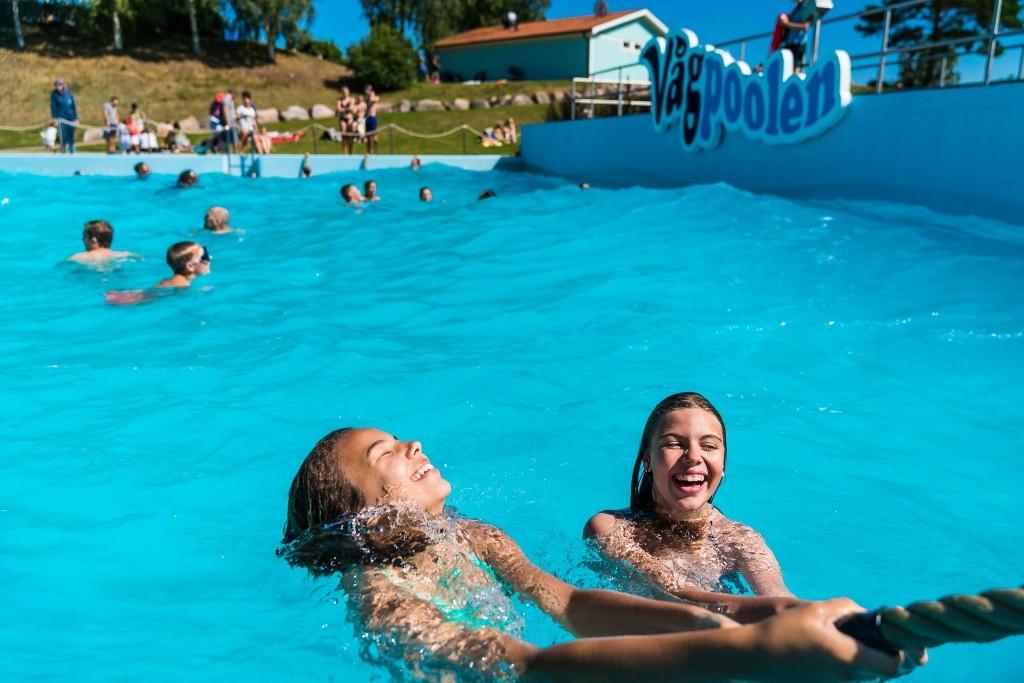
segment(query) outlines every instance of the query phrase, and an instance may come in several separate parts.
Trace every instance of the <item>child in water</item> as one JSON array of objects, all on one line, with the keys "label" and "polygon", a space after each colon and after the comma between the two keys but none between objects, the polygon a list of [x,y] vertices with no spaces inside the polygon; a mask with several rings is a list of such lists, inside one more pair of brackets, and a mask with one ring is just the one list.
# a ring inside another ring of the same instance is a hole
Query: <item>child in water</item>
[{"label": "child in water", "polygon": [[113,228],[108,222],[101,220],[95,220],[85,223],[82,238],[86,251],[74,254],[66,259],[72,262],[84,264],[97,264],[135,256],[131,252],[121,251],[115,251],[111,249],[113,238]]},{"label": "child in water", "polygon": [[[751,528],[727,518],[711,502],[724,478],[727,451],[724,422],[712,403],[698,393],[681,393],[667,397],[655,407],[645,424],[632,474],[630,508],[597,513],[585,524],[584,537],[594,539],[605,556],[636,568],[648,581],[680,598],[720,610],[741,621],[756,619],[798,603],[785,585],[779,564],[761,536]],[[757,596],[771,596],[766,598],[741,597],[730,593],[743,589],[736,574],[740,574]]]},{"label": "child in water", "polygon": [[206,247],[194,242],[178,242],[168,248],[166,256],[167,263],[173,271],[173,275],[155,284],[154,288],[188,288],[197,276],[209,274],[211,270],[210,266],[212,259]]},{"label": "child in water", "polygon": [[[338,571],[367,629],[382,635],[377,644],[385,648],[397,647],[415,671],[428,670],[443,679],[437,665],[471,668],[484,678],[531,675],[552,680],[622,680],[631,675],[656,675],[662,680],[716,680],[726,678],[768,681],[827,680],[898,675],[914,665],[902,655],[894,658],[859,644],[836,630],[833,621],[860,610],[848,600],[834,600],[795,608],[751,626],[740,626],[728,618],[683,603],[654,601],[609,591],[577,589],[533,565],[510,537],[494,526],[460,517],[444,506],[452,486],[429,461],[418,441],[404,441],[377,429],[344,429],[335,430],[321,439],[304,460],[291,484],[283,543],[277,554],[320,575]],[[581,639],[541,648],[522,640],[508,617],[511,606],[501,581],[536,604]]]}]

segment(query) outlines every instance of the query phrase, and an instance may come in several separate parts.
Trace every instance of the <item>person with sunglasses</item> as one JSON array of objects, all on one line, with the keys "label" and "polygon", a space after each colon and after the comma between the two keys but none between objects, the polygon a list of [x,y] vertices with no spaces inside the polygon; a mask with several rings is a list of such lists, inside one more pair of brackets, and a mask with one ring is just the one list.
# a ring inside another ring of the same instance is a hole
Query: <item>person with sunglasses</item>
[{"label": "person with sunglasses", "polygon": [[166,255],[166,261],[174,272],[172,276],[161,281],[154,285],[155,288],[187,288],[198,275],[209,275],[212,258],[205,247],[195,242],[186,241],[176,243],[170,246]]}]

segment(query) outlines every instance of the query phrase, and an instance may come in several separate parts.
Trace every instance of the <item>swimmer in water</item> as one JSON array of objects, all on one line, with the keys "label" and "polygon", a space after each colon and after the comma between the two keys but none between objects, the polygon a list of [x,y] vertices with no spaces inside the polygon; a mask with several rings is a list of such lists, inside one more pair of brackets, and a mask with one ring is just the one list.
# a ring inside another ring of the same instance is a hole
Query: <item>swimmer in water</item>
[{"label": "swimmer in water", "polygon": [[98,264],[132,257],[136,255],[126,251],[115,251],[111,249],[113,238],[113,228],[108,222],[101,220],[95,220],[85,223],[82,238],[86,251],[74,254],[66,259],[72,262],[84,264]]},{"label": "swimmer in water", "polygon": [[347,204],[360,204],[365,199],[359,191],[357,186],[353,184],[346,184],[340,188],[340,194]]},{"label": "swimmer in water", "polygon": [[145,180],[151,174],[151,170],[147,163],[143,162],[137,162],[133,168],[136,174],[138,180]]},{"label": "swimmer in water", "polygon": [[208,230],[215,234],[235,232],[235,229],[229,225],[230,215],[227,208],[216,206],[209,209],[204,218],[204,229]]},{"label": "swimmer in water", "polygon": [[211,265],[212,258],[205,247],[195,242],[186,242],[173,243],[167,250],[166,261],[173,271],[173,275],[155,284],[154,288],[185,288],[190,287],[193,280],[200,275],[208,275],[211,271]]},{"label": "swimmer in water", "polygon": [[419,195],[419,199],[424,202],[428,203],[432,203],[432,192],[430,188],[426,186],[420,188]]},{"label": "swimmer in water", "polygon": [[[534,675],[553,680],[625,680],[626,676],[678,674],[688,679],[733,678],[768,681],[792,680],[795,671],[805,680],[826,681],[900,675],[927,659],[922,651],[913,657],[891,656],[864,646],[839,632],[833,621],[861,610],[848,600],[838,599],[795,608],[752,625],[740,626],[728,618],[683,603],[655,601],[610,591],[577,589],[532,564],[511,538],[494,526],[462,517],[444,505],[453,487],[427,459],[419,441],[402,441],[378,429],[335,429],[320,440],[304,460],[291,484],[281,557],[318,575],[338,572],[365,627],[389,656],[406,656],[412,668],[442,674],[441,667],[473,668],[482,676]],[[521,640],[508,587],[529,599],[580,639],[542,648]]]},{"label": "swimmer in water", "polygon": [[377,193],[377,183],[371,179],[364,182],[364,192],[363,197],[365,201],[380,201],[381,197]]},{"label": "swimmer in water", "polygon": [[178,178],[177,187],[184,189],[193,187],[199,183],[199,178],[196,172],[190,169],[183,170]]},{"label": "swimmer in water", "polygon": [[[742,622],[752,621],[799,603],[785,585],[780,566],[762,537],[753,529],[725,517],[711,502],[725,477],[726,449],[725,425],[717,409],[699,393],[681,393],[667,397],[654,408],[645,425],[633,471],[629,509],[598,512],[585,524],[584,538],[593,538],[605,557],[633,566],[650,582],[677,597],[721,611]],[[743,587],[736,579],[741,574],[757,597],[731,594],[734,586]]]}]

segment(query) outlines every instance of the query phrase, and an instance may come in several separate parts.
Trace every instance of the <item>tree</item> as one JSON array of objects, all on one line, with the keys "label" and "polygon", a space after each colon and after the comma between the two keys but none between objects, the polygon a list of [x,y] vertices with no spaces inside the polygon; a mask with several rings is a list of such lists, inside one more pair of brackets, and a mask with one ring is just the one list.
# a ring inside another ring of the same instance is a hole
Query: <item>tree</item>
[{"label": "tree", "polygon": [[372,84],[379,91],[396,90],[407,86],[415,79],[418,60],[416,53],[410,41],[391,26],[383,23],[371,27],[369,35],[358,43],[349,47],[349,62],[357,78],[364,84]]},{"label": "tree", "polygon": [[12,12],[17,44],[19,48],[24,48],[25,44],[20,20],[19,11],[18,0],[12,0]]},{"label": "tree", "polygon": [[542,20],[544,12],[550,5],[550,0],[360,0],[364,15],[372,27],[381,24],[388,25],[403,35],[414,35],[420,47],[428,48],[440,38],[481,27],[501,24],[508,11],[515,11],[519,22]]},{"label": "tree", "polygon": [[195,0],[188,0],[188,7],[190,24],[190,28],[192,36],[193,51],[196,56],[201,56],[201,48],[197,22]]},{"label": "tree", "polygon": [[286,43],[294,44],[301,34],[301,24],[308,24],[314,16],[313,0],[227,0],[235,17],[233,26],[241,37],[256,41],[261,33],[266,38],[268,59],[272,63],[276,63],[276,52],[275,45],[278,39],[284,39]]},{"label": "tree", "polygon": [[[888,46],[892,48],[907,47],[962,38],[968,38],[991,30],[994,6],[993,0],[930,0],[919,4],[892,9]],[[922,87],[937,86],[943,81],[955,83],[960,79],[956,69],[959,55],[973,52],[985,54],[988,49],[988,40],[978,39],[952,46],[933,47],[899,53],[899,79],[908,87]],[[855,30],[866,36],[881,36],[885,26],[885,11],[880,11],[863,17]],[[1021,28],[1019,0],[1003,0],[999,26],[1005,28]],[[882,9],[895,5],[905,0],[883,0]],[[946,58],[946,72],[942,71],[942,58]],[[998,45],[996,54],[1002,54],[1003,48]],[[879,5],[870,5],[865,9],[876,9]]]}]

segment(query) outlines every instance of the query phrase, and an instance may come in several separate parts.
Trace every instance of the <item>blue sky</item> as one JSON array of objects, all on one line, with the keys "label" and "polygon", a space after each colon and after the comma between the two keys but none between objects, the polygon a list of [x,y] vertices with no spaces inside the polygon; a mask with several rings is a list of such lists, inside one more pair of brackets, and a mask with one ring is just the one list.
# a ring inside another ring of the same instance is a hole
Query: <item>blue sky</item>
[{"label": "blue sky", "polygon": [[[671,29],[688,28],[696,32],[702,43],[718,43],[772,31],[778,12],[792,9],[793,1],[758,0],[652,0],[642,3],[623,3],[607,0],[609,11],[645,8],[649,10]],[[366,35],[369,27],[362,15],[359,0],[314,0],[317,16],[312,28],[314,37],[333,40],[343,51]],[[853,56],[878,51],[882,45],[880,37],[865,39],[853,30],[854,20],[823,27],[821,48],[825,50],[844,49]],[[553,0],[546,14],[548,19],[553,19],[591,14],[594,7],[594,0]],[[827,15],[828,19],[858,13],[870,3],[862,1],[834,0],[835,8]],[[980,78],[983,61],[973,57],[963,61],[964,80]],[[1016,54],[995,70],[994,77],[999,78],[1011,72],[1015,75],[1020,53]],[[874,75],[871,69],[858,69],[854,61],[853,83],[863,83],[871,80]],[[757,46],[747,56],[747,61],[754,64],[762,60],[766,47]]]},{"label": "blue sky", "polygon": [[[773,0],[715,0],[649,0],[644,3],[620,3],[612,0],[606,3],[611,11],[645,8],[649,10],[671,29],[685,27],[696,31],[703,43],[731,39],[771,31],[777,14],[792,7],[793,1],[777,2]],[[314,0],[317,16],[312,32],[316,37],[332,40],[343,49],[362,38],[369,29],[362,15],[359,0]],[[546,14],[548,19],[553,19],[591,14],[594,7],[594,0],[553,0]],[[837,0],[830,16],[846,15],[862,10],[868,3]],[[865,46],[860,51],[870,51],[870,47]]]}]

